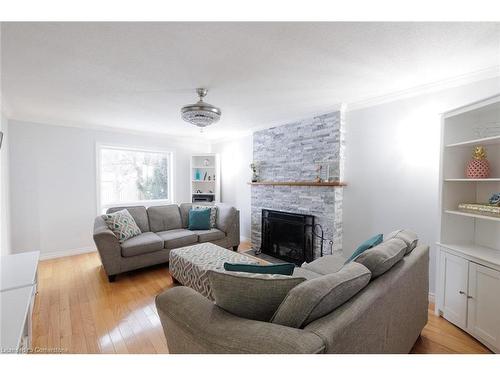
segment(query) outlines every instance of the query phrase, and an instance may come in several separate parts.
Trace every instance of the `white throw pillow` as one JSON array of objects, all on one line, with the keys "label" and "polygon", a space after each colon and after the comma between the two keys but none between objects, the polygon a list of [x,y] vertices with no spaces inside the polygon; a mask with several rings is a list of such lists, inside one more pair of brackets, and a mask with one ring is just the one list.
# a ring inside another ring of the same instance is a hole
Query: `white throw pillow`
[{"label": "white throw pillow", "polygon": [[104,219],[108,227],[115,235],[119,240],[120,244],[121,243],[128,239],[136,236],[141,234],[141,230],[137,225],[135,221],[127,209],[122,210],[117,212],[103,215],[103,219]]}]

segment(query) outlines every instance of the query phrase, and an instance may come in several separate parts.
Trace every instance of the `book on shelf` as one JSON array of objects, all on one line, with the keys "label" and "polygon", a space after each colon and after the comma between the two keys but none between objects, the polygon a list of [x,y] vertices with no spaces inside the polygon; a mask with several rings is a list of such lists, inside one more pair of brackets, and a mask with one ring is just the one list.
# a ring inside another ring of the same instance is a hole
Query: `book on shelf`
[{"label": "book on shelf", "polygon": [[484,213],[496,215],[500,215],[500,206],[488,204],[484,203],[485,204],[477,203],[461,203],[458,205],[458,209],[464,211],[471,211],[480,213]]}]

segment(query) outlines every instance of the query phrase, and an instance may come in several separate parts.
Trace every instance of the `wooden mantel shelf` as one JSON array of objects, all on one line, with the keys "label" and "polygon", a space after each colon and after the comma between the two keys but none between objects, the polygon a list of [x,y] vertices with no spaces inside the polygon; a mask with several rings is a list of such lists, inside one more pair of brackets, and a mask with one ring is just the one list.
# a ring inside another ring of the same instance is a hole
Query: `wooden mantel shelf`
[{"label": "wooden mantel shelf", "polygon": [[263,181],[261,182],[250,182],[247,184],[254,185],[260,185],[283,186],[310,186],[321,187],[321,186],[337,187],[348,186],[345,182],[338,181],[330,182],[325,182],[303,181],[285,181],[281,182],[275,181]]}]

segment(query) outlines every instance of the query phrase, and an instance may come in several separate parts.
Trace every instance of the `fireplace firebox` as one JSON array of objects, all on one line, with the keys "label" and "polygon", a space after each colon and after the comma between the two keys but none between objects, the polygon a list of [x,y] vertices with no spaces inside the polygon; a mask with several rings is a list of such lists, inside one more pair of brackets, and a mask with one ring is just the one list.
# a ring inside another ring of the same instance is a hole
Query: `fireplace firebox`
[{"label": "fireplace firebox", "polygon": [[304,262],[309,262],[314,259],[313,252],[314,247],[313,238],[314,216],[263,209],[262,212],[262,222],[261,231],[262,235],[260,252],[282,260],[300,265]]}]

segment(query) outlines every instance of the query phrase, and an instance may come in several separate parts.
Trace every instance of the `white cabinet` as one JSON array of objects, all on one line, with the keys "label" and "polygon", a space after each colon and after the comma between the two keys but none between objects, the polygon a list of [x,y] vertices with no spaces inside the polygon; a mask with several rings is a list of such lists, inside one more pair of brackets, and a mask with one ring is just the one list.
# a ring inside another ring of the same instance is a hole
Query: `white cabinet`
[{"label": "white cabinet", "polygon": [[442,269],[445,281],[443,288],[443,317],[458,326],[464,328],[466,327],[467,319],[467,297],[468,267],[468,261],[464,259],[442,251],[441,256]]},{"label": "white cabinet", "polygon": [[440,272],[441,278],[440,283],[439,310],[443,317],[472,335],[495,352],[500,352],[500,271],[476,263],[458,255],[453,254],[441,249],[440,254]]},{"label": "white cabinet", "polygon": [[470,333],[489,346],[494,348],[498,351],[500,348],[500,272],[469,261],[468,309],[467,329]]}]

